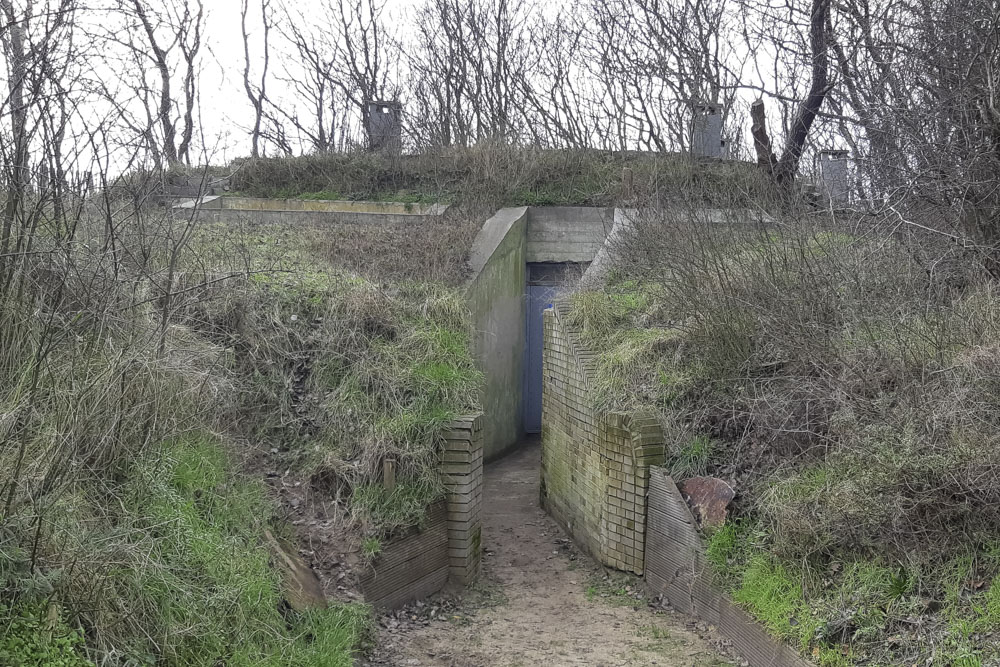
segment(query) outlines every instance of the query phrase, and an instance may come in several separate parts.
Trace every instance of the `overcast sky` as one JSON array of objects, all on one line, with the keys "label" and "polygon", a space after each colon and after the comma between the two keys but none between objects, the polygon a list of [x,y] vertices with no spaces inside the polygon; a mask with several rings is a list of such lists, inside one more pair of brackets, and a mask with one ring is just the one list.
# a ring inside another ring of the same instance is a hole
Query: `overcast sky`
[{"label": "overcast sky", "polygon": [[[212,144],[214,138],[218,138],[218,151],[212,162],[224,162],[249,154],[249,139],[246,129],[252,122],[252,109],[244,91],[242,79],[244,56],[240,22],[241,0],[204,0],[209,13],[207,23],[208,44],[212,53],[205,53],[204,68],[201,85],[202,120],[207,143]],[[395,26],[403,33],[412,21],[412,13],[419,0],[386,0],[386,11]],[[308,14],[314,13],[319,17],[323,12],[324,0],[285,0],[287,5]],[[254,13],[255,0],[251,0],[252,33],[259,31],[259,21]],[[276,90],[280,84],[272,80],[267,84]],[[272,43],[279,40],[272,31]],[[276,66],[272,55],[272,69]],[[281,0],[273,0],[277,6]]]},{"label": "overcast sky", "polygon": [[[196,125],[204,142],[206,156],[192,155],[194,161],[201,162],[206,158],[216,165],[250,153],[249,129],[253,120],[253,111],[243,87],[244,51],[241,30],[241,0],[203,0],[207,14],[201,54],[201,72],[198,82],[199,104]],[[292,112],[298,100],[280,80],[285,67],[295,70],[297,57],[281,57],[290,47],[280,33],[288,26],[279,24],[287,15],[280,7],[288,7],[293,15],[307,17],[318,30],[338,18],[327,9],[338,0],[270,0],[278,24],[271,34],[271,67],[268,79],[268,98],[285,111]],[[409,37],[417,7],[427,0],[386,0],[384,22],[403,42]],[[260,0],[250,0],[249,27],[251,34],[251,60],[261,57]],[[579,11],[582,0],[539,0],[542,13],[553,15],[561,9]],[[734,122],[742,129],[747,123],[740,118],[748,101],[759,94],[755,88],[739,92],[740,108],[731,108]],[[765,68],[754,75],[754,67],[744,68],[741,62],[740,84],[748,74],[753,80],[761,77],[771,60],[765,49],[757,53]],[[106,15],[92,14],[98,21],[115,21],[115,0],[105,0],[110,10]],[[146,108],[140,105],[136,121],[141,123]],[[151,59],[145,66],[148,76],[153,76],[153,63]],[[175,47],[170,59],[176,63],[180,56]],[[598,95],[606,94],[599,85],[591,89]],[[174,79],[175,92],[181,92],[180,81]],[[136,28],[138,39],[143,39],[140,28]],[[580,76],[586,78],[589,74],[581,69]],[[771,123],[780,116],[773,112]],[[114,32],[115,28],[104,25],[108,31]],[[260,70],[255,66],[254,80]],[[123,95],[130,94],[126,84]],[[410,101],[403,98],[404,108]],[[285,128],[292,131],[291,123]]]}]

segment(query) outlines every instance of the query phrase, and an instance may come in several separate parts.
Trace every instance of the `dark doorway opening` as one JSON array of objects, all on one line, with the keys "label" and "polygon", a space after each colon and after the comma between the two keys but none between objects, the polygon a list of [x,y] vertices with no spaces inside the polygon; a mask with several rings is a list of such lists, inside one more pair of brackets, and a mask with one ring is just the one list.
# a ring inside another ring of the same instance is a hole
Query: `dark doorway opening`
[{"label": "dark doorway opening", "polygon": [[544,340],[544,324],[543,313],[573,281],[578,280],[587,264],[578,263],[530,263],[526,265],[527,275],[525,350],[523,386],[523,426],[526,434],[537,434],[541,432],[542,422],[543,352]]}]

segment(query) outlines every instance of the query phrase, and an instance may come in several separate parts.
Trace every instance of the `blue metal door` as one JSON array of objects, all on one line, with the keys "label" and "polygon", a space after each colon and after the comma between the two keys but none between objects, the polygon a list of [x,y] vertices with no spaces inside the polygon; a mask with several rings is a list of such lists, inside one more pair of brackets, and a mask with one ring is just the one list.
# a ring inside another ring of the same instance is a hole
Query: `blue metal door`
[{"label": "blue metal door", "polygon": [[524,428],[526,433],[537,433],[541,432],[542,416],[543,354],[543,311],[551,305],[559,290],[554,286],[528,285],[526,332],[523,392]]}]

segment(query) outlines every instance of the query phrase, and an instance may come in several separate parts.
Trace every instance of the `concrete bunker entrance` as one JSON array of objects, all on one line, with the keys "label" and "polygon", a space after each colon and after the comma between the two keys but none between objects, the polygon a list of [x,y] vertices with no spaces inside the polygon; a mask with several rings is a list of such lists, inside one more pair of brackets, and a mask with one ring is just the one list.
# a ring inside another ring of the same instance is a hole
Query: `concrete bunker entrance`
[{"label": "concrete bunker entrance", "polygon": [[501,210],[485,222],[474,243],[471,255],[472,274],[467,284],[466,294],[474,319],[475,335],[474,352],[486,379],[482,397],[484,417],[484,456],[487,461],[494,460],[514,450],[526,435],[539,433],[542,429],[543,313],[563,290],[575,284],[603,246],[614,221],[614,209],[587,207],[521,207]]},{"label": "concrete bunker entrance", "polygon": [[618,233],[614,224],[627,225],[628,210],[570,207],[502,209],[484,225],[473,249],[474,273],[467,292],[476,327],[475,353],[486,378],[482,399],[484,414],[484,460],[497,460],[522,445],[536,445],[538,439],[526,440],[527,435],[542,433],[538,463],[539,503],[583,549],[608,566],[642,575],[646,469],[662,459],[664,449],[657,421],[638,415],[596,413],[589,398],[595,352],[583,348],[569,318],[568,305],[559,293],[573,288],[589,269],[588,277],[599,274],[606,263],[608,239]]}]

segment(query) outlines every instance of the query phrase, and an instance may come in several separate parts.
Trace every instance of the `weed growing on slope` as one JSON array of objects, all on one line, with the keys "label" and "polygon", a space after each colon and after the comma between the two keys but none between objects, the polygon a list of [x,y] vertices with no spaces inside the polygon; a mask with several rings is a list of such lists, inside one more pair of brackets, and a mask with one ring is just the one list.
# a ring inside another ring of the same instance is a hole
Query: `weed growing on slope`
[{"label": "weed growing on slope", "polygon": [[[612,206],[623,194],[664,201],[676,198],[681,191],[693,193],[716,206],[748,201],[767,190],[767,183],[757,170],[738,163],[694,164],[684,155],[646,155],[590,150],[551,150],[482,142],[468,148],[454,147],[413,156],[387,157],[364,153],[327,153],[291,158],[277,158],[246,161],[232,178],[234,188],[253,197],[302,197],[304,193],[335,194],[346,199],[432,202],[451,201],[460,206],[485,210],[505,206],[544,205]],[[622,193],[622,169],[632,169],[633,192]]]},{"label": "weed growing on slope", "polygon": [[[250,437],[263,438],[289,452],[292,466],[311,475],[317,487],[348,502],[354,517],[369,535],[383,538],[400,528],[419,523],[428,505],[444,493],[437,469],[438,436],[452,419],[475,410],[481,377],[470,352],[471,330],[467,308],[460,292],[434,283],[403,282],[391,284],[373,282],[351,273],[306,266],[289,273],[261,273],[227,301],[187,312],[188,322],[212,334],[216,342],[234,348],[235,372],[244,380],[243,409],[252,417],[245,423]],[[392,495],[380,492],[385,460],[394,460],[399,483]]]},{"label": "weed growing on slope", "polygon": [[229,472],[226,455],[219,443],[208,435],[196,435],[167,444],[164,456],[149,456],[122,496],[124,510],[119,518],[128,546],[128,560],[111,569],[104,583],[103,618],[82,618],[95,628],[113,628],[97,638],[100,646],[127,647],[132,656],[155,655],[167,665],[229,665],[288,664],[304,665],[351,664],[353,652],[365,637],[370,615],[364,607],[336,606],[303,614],[282,615],[279,576],[270,563],[271,556],[261,543],[271,509],[261,482],[245,480]]},{"label": "weed growing on slope", "polygon": [[40,665],[58,667],[84,667],[94,664],[85,658],[85,642],[82,628],[70,626],[64,619],[62,610],[55,604],[28,603],[21,600],[12,607],[0,604],[0,619],[4,619],[3,632],[0,632],[0,665]]},{"label": "weed growing on slope", "polygon": [[[604,288],[572,295],[570,320],[593,349],[598,349],[595,407],[601,410],[649,410],[659,415],[668,441],[667,464],[675,475],[716,474],[732,482],[738,494],[733,510],[742,521],[709,537],[708,557],[723,584],[771,630],[821,661],[916,662],[930,657],[930,644],[949,646],[947,660],[995,660],[1000,652],[994,637],[1000,624],[992,610],[992,582],[997,572],[986,555],[1000,528],[1000,436],[1000,371],[995,352],[1000,349],[1000,294],[933,237],[854,235],[834,222],[797,218],[747,224],[736,212],[712,221],[699,211],[651,211],[615,240],[616,266]],[[965,556],[976,562],[949,592],[948,565]]]},{"label": "weed growing on slope", "polygon": [[[17,251],[3,259],[7,279],[0,284],[0,572],[0,664],[212,665],[350,665],[370,626],[370,610],[363,606],[336,606],[302,615],[286,610],[277,567],[273,569],[264,531],[273,509],[259,479],[242,477],[229,438],[253,432],[246,406],[263,407],[269,368],[236,375],[252,346],[267,339],[245,335],[248,284],[262,292],[289,268],[233,230],[211,229],[218,244],[203,243],[197,220],[138,206],[156,185],[139,173],[102,186],[100,198],[77,192],[73,205],[50,199],[26,201]],[[312,313],[321,303],[312,288],[302,299],[284,299],[270,292],[260,324],[288,309]],[[219,320],[198,317],[226,304]],[[295,409],[288,400],[272,416],[280,422],[283,408]],[[292,253],[288,263],[301,262],[306,253]],[[59,216],[72,209],[72,222]]]},{"label": "weed growing on slope", "polygon": [[[383,484],[367,484],[355,488],[351,498],[351,505],[366,533],[388,534],[396,530],[418,525],[424,520],[428,506],[435,501],[443,497],[443,487],[434,478],[426,480],[409,481],[398,484],[392,491],[387,491]],[[368,540],[376,540],[365,544],[377,544],[377,539],[369,536]]]}]

